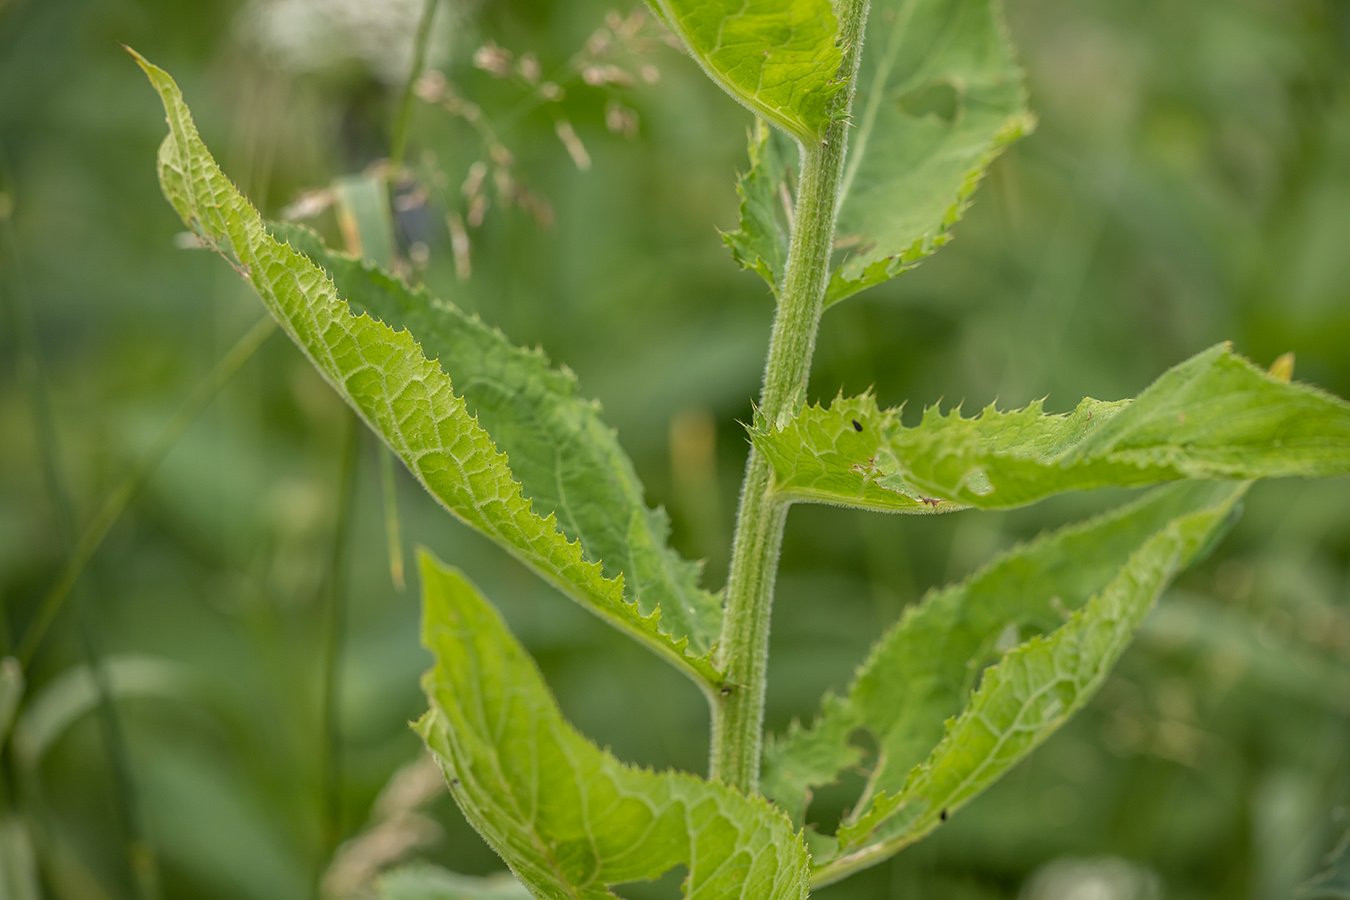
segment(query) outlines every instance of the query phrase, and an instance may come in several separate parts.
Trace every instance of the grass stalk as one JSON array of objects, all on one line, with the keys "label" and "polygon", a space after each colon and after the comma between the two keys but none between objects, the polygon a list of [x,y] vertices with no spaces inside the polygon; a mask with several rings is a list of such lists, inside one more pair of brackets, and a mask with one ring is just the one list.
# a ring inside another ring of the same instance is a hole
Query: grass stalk
[{"label": "grass stalk", "polygon": [[267,315],[257,321],[227,352],[202,381],[198,383],[147,451],[107,499],[98,513],[74,545],[59,576],[44,598],[23,636],[16,655],[26,667],[70,593],[108,533],[139,493],[158,466],[200,414],[276,329],[276,321]]},{"label": "grass stalk", "polygon": [[344,585],[359,460],[362,425],[353,412],[347,414],[339,469],[337,505],[328,570],[323,593],[325,620],[320,688],[320,730],[322,738],[319,763],[322,817],[321,821],[320,850],[316,868],[316,888],[342,836],[342,807],[343,747],[340,711],[341,693],[341,662],[346,633],[346,609]]},{"label": "grass stalk", "polygon": [[[44,480],[59,541],[68,556],[74,551],[74,513],[69,487],[61,471],[59,441],[50,403],[50,396],[32,314],[20,281],[19,258],[12,220],[13,201],[4,190],[7,201],[0,219],[0,251],[8,277],[3,285],[7,311],[15,341],[19,376],[27,395],[43,469]],[[137,900],[156,900],[160,896],[158,866],[154,846],[145,827],[119,715],[114,704],[104,657],[93,627],[91,603],[87,595],[79,598],[78,628],[83,649],[94,680],[97,702],[96,710],[112,776],[114,803],[124,835],[126,856]],[[20,665],[26,670],[36,645],[27,639],[33,632],[31,625],[19,654]],[[0,160],[6,186],[12,183],[1,147]]]},{"label": "grass stalk", "polygon": [[415,88],[424,68],[426,53],[439,0],[425,0],[416,35],[412,65],[408,80],[401,98],[392,138],[390,159],[395,169],[402,166],[415,96]]}]

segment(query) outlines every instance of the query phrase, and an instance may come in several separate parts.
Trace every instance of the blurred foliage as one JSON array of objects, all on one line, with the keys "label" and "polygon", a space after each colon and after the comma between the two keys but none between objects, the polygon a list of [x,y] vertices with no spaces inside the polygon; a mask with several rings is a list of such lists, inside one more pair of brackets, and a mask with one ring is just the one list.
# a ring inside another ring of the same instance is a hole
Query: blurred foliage
[{"label": "blurred foliage", "polygon": [[[1350,383],[1350,7],[1338,0],[1017,0],[1006,9],[1042,125],[997,163],[951,246],[917,269],[826,316],[813,383],[919,409],[939,399],[1018,406],[1042,396],[1058,412],[1082,396],[1131,397],[1166,367],[1223,338],[1262,364],[1293,349],[1299,376],[1345,397]],[[0,291],[31,310],[58,446],[35,429],[14,316],[0,330],[0,644],[13,649],[67,556],[43,467],[52,462],[78,526],[87,524],[212,365],[257,318],[261,306],[217,260],[174,242],[179,228],[154,179],[163,114],[119,40],[173,70],[225,169],[268,215],[385,156],[420,3],[298,0],[6,0],[0,3]],[[348,414],[292,346],[271,339],[172,451],[107,540],[33,662],[4,763],[0,851],[7,886],[38,870],[43,897],[134,897],[126,834],[139,820],[155,851],[163,897],[307,897],[327,867],[323,724],[325,605]],[[732,229],[749,116],[652,32],[601,47],[594,32],[629,27],[599,0],[443,0],[431,57],[460,102],[415,105],[408,159],[420,180],[395,189],[396,228],[410,275],[577,371],[584,391],[601,400],[656,501],[670,508],[681,550],[708,559],[710,583],[720,583],[771,312],[766,286],[729,260],[713,226]],[[1239,526],[1209,562],[1181,579],[1090,708],[974,805],[897,860],[820,892],[820,897],[1071,898],[1090,888],[1107,898],[1286,898],[1320,870],[1345,829],[1350,775],[1350,483],[1260,483]],[[773,637],[769,717],[774,730],[811,711],[824,688],[841,689],[875,635],[930,586],[960,577],[1012,541],[1120,500],[1119,494],[1060,498],[1031,510],[916,519],[801,506],[790,515]],[[422,710],[416,600],[391,584],[374,445],[364,438],[341,577],[349,614],[339,677],[338,837],[387,835],[338,853],[407,851],[473,875],[502,868],[439,792],[375,801],[420,745],[406,724]],[[494,547],[449,520],[401,473],[403,535],[462,567],[501,607],[577,726],[627,761],[704,770],[707,723],[701,697],[672,669],[553,593]],[[557,102],[531,102],[524,53],[565,92]],[[829,823],[841,801],[823,791],[807,818]],[[114,697],[117,730],[97,713],[100,686]],[[474,225],[474,171],[492,203]],[[331,209],[311,220],[337,242],[342,229]],[[492,166],[507,170],[512,204],[503,204]],[[124,739],[125,780],[108,748]]]}]

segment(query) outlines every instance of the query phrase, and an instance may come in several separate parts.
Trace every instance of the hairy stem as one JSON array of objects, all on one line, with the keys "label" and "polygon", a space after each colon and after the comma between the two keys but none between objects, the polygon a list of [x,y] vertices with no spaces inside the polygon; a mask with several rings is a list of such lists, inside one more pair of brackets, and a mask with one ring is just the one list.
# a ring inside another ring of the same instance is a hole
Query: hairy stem
[{"label": "hairy stem", "polygon": [[[847,119],[852,102],[869,0],[847,0],[839,5],[840,41],[844,54],[838,75],[845,82],[831,109],[832,121],[820,142],[801,146],[799,188],[789,255],[772,334],[758,414],[773,423],[793,417],[803,404],[827,284],[839,195],[847,147]],[[714,706],[710,775],[749,794],[757,791],[762,737],[770,620],[775,579],[788,504],[772,495],[769,463],[752,448],[741,492],[727,592],[726,616],[719,646],[719,662],[726,672],[726,686]]]}]

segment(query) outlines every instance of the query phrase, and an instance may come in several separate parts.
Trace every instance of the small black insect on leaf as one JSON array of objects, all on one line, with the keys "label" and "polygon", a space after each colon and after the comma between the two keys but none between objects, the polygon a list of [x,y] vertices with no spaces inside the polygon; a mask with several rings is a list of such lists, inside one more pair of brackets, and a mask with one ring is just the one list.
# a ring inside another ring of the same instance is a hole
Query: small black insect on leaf
[{"label": "small black insect on leaf", "polygon": [[949,816],[949,812],[946,808],[940,811],[940,819],[945,822]]},{"label": "small black insect on leaf", "polygon": [[453,788],[459,786],[460,782],[459,778],[454,778],[449,781],[449,786]]},{"label": "small black insect on leaf", "polygon": [[862,424],[856,419],[851,421],[854,428],[856,432],[862,432],[863,428]]}]

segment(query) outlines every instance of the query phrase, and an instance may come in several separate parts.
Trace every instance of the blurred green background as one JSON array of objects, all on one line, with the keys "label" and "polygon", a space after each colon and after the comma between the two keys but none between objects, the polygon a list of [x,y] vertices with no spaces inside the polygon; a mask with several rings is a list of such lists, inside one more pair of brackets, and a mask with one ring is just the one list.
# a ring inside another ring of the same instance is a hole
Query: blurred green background
[{"label": "blurred green background", "polygon": [[[129,841],[154,855],[164,898],[312,897],[333,845],[366,828],[377,792],[420,748],[406,724],[422,710],[415,579],[401,592],[390,579],[375,442],[362,435],[340,590],[349,618],[337,668],[337,752],[325,735],[325,632],[347,413],[295,348],[273,336],[178,442],[104,543],[35,656],[3,774],[0,857],[13,873],[32,847],[45,897],[136,897]],[[1350,4],[1336,0],[1010,0],[1006,11],[1041,127],[996,163],[953,244],[914,272],[832,310],[821,334],[812,397],[874,388],[885,403],[1019,406],[1037,396],[1064,412],[1082,396],[1131,397],[1166,367],[1224,338],[1263,365],[1293,349],[1299,378],[1350,396]],[[54,471],[82,530],[212,366],[261,313],[261,305],[222,261],[175,241],[182,226],[157,189],[154,160],[164,114],[121,40],[175,75],[216,158],[267,215],[386,156],[421,0],[0,0],[0,283],[8,305],[0,340],[0,648],[12,653],[68,554],[44,470]],[[478,227],[460,187],[487,153],[480,129],[434,104],[415,105],[408,158],[422,181],[401,188],[397,226],[409,276],[570,367],[604,407],[686,555],[706,558],[709,584],[721,585],[750,417],[773,310],[763,283],[733,265],[714,228],[732,229],[749,117],[651,29],[621,41],[607,0],[442,0],[431,59],[511,155],[510,174],[533,208],[494,200]],[[1090,709],[926,842],[821,894],[821,898],[1290,898],[1344,832],[1350,795],[1350,481],[1259,484],[1227,543],[1171,591]],[[929,587],[960,577],[1013,541],[1120,501],[1118,494],[1064,497],[1027,511],[910,519],[798,506],[790,517],[773,632],[768,715],[775,730],[812,713],[823,690],[842,689],[873,638]],[[574,723],[629,762],[705,770],[707,714],[693,686],[442,513],[401,472],[398,488],[405,552],[420,543],[470,572],[531,650]],[[502,868],[443,795],[431,794],[427,818],[406,823],[407,854],[477,875]],[[544,108],[473,60],[484,45],[531,54],[567,94]],[[56,446],[34,426],[22,310],[30,311]],[[111,671],[119,741],[95,710],[90,651]],[[598,51],[635,78],[591,86],[581,72]],[[467,223],[472,276],[456,266],[447,214]],[[809,817],[828,824],[848,797],[826,790]],[[557,134],[568,122],[591,162],[583,171]],[[331,209],[310,220],[336,242],[341,236]],[[676,895],[665,881],[632,896]],[[587,41],[608,27],[609,49]]]}]

